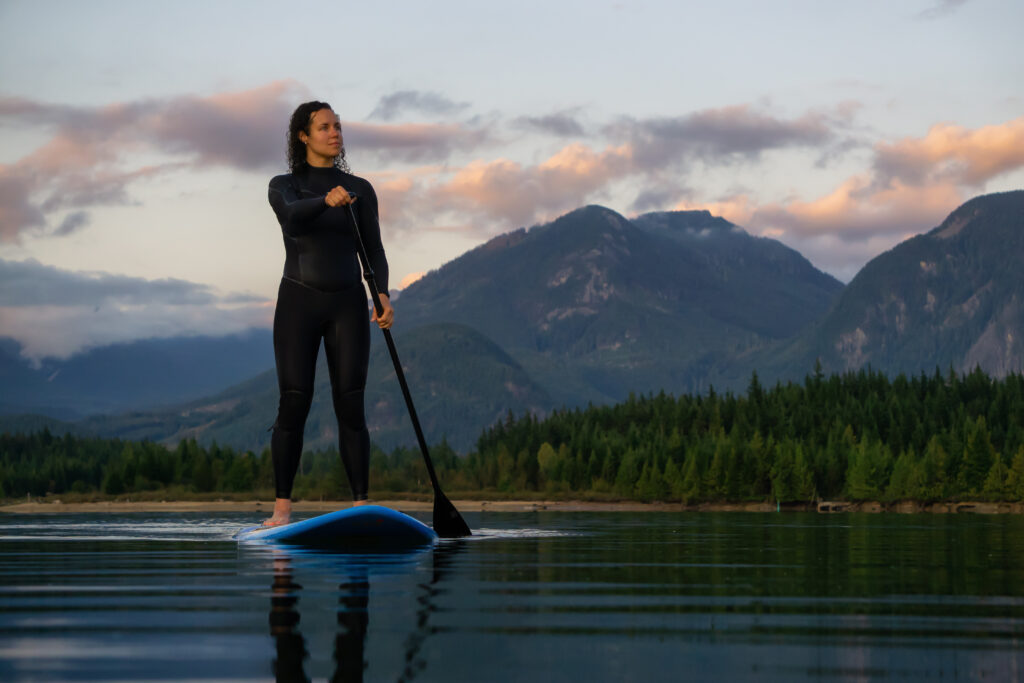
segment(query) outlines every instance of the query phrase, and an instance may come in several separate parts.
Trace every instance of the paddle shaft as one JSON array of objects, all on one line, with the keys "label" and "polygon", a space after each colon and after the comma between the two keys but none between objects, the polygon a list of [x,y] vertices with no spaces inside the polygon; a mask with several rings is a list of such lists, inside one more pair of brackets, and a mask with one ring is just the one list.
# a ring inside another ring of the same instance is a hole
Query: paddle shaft
[{"label": "paddle shaft", "polygon": [[[424,435],[419,421],[390,329],[382,329],[383,334],[389,351],[418,442],[435,495],[435,530],[442,536],[464,536],[471,535],[468,526],[441,490]],[[380,294],[353,208],[350,202],[348,208],[352,220],[358,248],[358,254],[370,292],[373,304],[378,315],[384,313]],[[439,514],[439,504],[445,504],[448,508],[443,515]],[[450,521],[439,523],[439,516]],[[436,528],[444,524],[444,528]]]}]

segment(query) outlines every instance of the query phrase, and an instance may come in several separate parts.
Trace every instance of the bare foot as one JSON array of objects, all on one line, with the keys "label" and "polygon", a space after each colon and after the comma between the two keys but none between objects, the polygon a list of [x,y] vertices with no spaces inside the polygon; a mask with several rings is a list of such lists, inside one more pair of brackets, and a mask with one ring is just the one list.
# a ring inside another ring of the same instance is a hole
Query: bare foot
[{"label": "bare foot", "polygon": [[273,515],[262,523],[262,527],[274,527],[284,525],[290,523],[291,504],[291,500],[287,498],[276,498]]},{"label": "bare foot", "polygon": [[361,506],[370,504],[370,501],[367,499],[363,499],[365,500],[361,500],[353,501],[352,505],[355,506]]}]

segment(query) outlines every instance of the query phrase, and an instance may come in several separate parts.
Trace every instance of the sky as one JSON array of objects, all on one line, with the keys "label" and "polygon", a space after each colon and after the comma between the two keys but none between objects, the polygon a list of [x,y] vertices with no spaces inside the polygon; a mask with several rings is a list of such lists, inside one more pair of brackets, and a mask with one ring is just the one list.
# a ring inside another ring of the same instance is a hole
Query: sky
[{"label": "sky", "polygon": [[909,237],[937,226],[957,205],[978,194],[1024,188],[1024,51],[1019,40],[1024,4],[1016,0],[791,1],[723,0],[716,2],[392,2],[357,3],[52,1],[0,0],[0,336],[16,339],[29,359],[63,358],[95,346],[150,337],[233,333],[253,326],[270,327],[284,254],[280,229],[266,199],[269,178],[285,171],[284,142],[288,118],[298,104],[313,98],[331,103],[341,119],[347,157],[353,172],[370,180],[377,191],[393,287],[401,287],[498,234],[546,222],[585,204],[600,204],[630,217],[651,211],[704,209],[799,251],[816,266],[847,283],[867,261]]}]

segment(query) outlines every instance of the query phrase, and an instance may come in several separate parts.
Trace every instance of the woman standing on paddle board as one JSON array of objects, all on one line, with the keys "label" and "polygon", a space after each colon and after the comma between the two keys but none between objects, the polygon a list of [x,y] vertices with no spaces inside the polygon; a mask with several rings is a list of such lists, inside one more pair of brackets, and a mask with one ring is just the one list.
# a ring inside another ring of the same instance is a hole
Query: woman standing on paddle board
[{"label": "woman standing on paddle board", "polygon": [[380,235],[377,198],[369,181],[351,174],[346,161],[339,118],[327,103],[314,101],[301,104],[292,115],[287,136],[290,173],[274,177],[269,184],[269,200],[282,228],[286,257],[275,314],[273,335],[280,397],[271,443],[275,478],[276,498],[273,516],[263,524],[271,526],[289,522],[292,489],[303,446],[303,429],[312,401],[316,358],[323,338],[339,432],[339,448],[356,505],[367,503],[370,441],[364,414],[364,393],[369,357],[368,301],[362,284],[352,217],[347,206],[354,208],[379,289],[383,312],[370,317],[384,330],[392,326],[394,312],[388,298],[388,267]]}]

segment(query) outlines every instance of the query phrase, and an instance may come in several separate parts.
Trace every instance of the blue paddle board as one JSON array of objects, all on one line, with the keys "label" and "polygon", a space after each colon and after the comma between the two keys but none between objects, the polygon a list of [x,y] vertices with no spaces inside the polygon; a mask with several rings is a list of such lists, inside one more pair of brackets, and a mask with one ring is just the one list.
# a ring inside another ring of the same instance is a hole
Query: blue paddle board
[{"label": "blue paddle board", "polygon": [[363,505],[325,514],[285,525],[273,527],[253,526],[242,529],[234,537],[240,541],[256,541],[303,545],[327,546],[341,548],[370,546],[375,548],[404,547],[429,544],[438,539],[438,535],[429,527],[416,519],[392,509],[376,505]]}]

